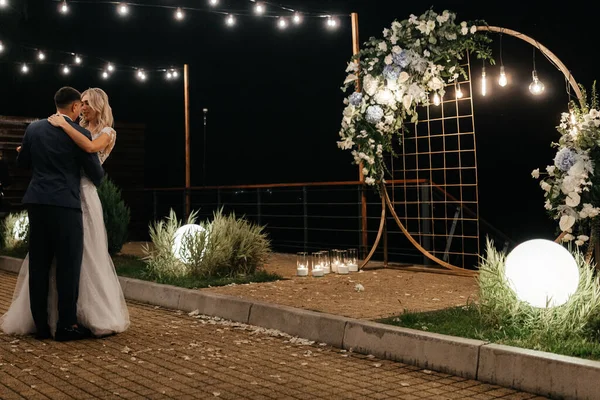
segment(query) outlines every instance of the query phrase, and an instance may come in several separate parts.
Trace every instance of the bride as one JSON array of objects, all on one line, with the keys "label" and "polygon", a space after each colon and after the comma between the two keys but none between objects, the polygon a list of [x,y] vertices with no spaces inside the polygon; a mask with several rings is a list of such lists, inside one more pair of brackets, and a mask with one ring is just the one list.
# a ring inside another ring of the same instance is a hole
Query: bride
[{"label": "bride", "polygon": [[[111,258],[108,252],[107,236],[103,218],[102,206],[95,186],[86,176],[82,175],[81,184],[81,200],[83,219],[84,241],[77,312],[78,322],[91,330],[93,336],[104,336],[125,331],[130,324],[128,311],[119,281]],[[97,153],[101,163],[105,162],[115,145],[116,132],[113,128],[113,117],[106,93],[100,88],[90,88],[82,93],[83,108],[80,125],[92,133],[92,142],[70,125],[63,116],[56,114],[47,119],[52,125],[62,128],[79,147],[89,153]],[[36,329],[30,309],[30,302],[28,285],[29,257],[27,256],[22,265],[13,297],[13,301],[7,313],[0,318],[0,327],[5,333],[21,335],[34,333]],[[53,267],[51,275],[48,308],[49,321],[52,335],[55,333],[58,316],[56,281]]]}]

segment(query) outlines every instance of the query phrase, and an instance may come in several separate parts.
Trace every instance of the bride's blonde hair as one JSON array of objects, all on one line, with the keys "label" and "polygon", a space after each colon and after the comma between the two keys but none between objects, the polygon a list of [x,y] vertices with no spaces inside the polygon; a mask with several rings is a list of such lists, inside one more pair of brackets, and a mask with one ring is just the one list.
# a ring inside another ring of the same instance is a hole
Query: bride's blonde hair
[{"label": "bride's blonde hair", "polygon": [[[97,113],[98,125],[98,131],[106,127],[113,127],[114,121],[112,110],[109,104],[109,100],[107,95],[101,88],[89,88],[82,93],[81,98],[88,94],[89,100],[89,106]],[[89,120],[88,122],[82,114],[80,121],[80,125],[86,129],[89,125]]]}]

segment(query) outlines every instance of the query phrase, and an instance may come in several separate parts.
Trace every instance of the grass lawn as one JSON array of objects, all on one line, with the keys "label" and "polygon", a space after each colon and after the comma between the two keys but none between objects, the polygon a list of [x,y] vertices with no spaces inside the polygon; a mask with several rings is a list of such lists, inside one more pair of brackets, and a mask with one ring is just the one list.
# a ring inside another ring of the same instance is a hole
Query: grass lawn
[{"label": "grass lawn", "polygon": [[420,313],[406,313],[399,316],[384,319],[377,321],[382,323],[409,328],[461,337],[481,340],[518,347],[595,360],[600,360],[600,337],[590,333],[589,337],[565,339],[559,339],[555,337],[537,337],[524,330],[508,330],[503,327],[486,325],[482,320],[476,306],[468,306],[464,307],[455,307],[437,311]]},{"label": "grass lawn", "polygon": [[[118,275],[138,279],[151,281],[163,284],[167,284],[191,289],[196,288],[204,288],[218,286],[225,286],[231,284],[241,284],[267,282],[277,281],[283,279],[280,275],[269,273],[264,271],[260,271],[252,275],[229,278],[210,278],[186,277],[180,278],[150,279],[146,273],[145,263],[137,257],[131,256],[118,255],[112,257]],[[8,256],[18,258],[24,258],[27,253],[27,249],[19,249],[11,250],[1,249],[0,255]]]}]

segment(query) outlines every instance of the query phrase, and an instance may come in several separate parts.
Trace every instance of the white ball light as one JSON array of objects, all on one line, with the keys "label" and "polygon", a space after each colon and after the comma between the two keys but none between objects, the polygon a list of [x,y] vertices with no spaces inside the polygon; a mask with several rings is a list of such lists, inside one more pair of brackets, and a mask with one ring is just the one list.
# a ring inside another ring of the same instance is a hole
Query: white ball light
[{"label": "white ball light", "polygon": [[559,244],[552,241],[541,239],[534,239],[522,243],[513,249],[506,258],[505,269],[505,276],[509,285],[515,292],[519,300],[529,303],[533,307],[543,308],[559,306],[567,302],[570,296],[577,291],[579,280],[579,269],[575,260],[569,251]]},{"label": "white ball light", "polygon": [[[185,263],[191,262],[191,255],[189,249],[184,249],[183,244],[187,237],[193,237],[206,231],[202,226],[195,224],[187,224],[179,228],[175,233],[173,246],[172,251],[175,257],[179,260]],[[205,249],[203,249],[201,255],[205,254],[204,253]]]}]

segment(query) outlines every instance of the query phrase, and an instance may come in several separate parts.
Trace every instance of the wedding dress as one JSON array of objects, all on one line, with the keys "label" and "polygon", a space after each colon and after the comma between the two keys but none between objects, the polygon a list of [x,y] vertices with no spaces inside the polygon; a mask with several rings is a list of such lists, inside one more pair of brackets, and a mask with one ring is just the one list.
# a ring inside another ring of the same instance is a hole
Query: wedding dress
[{"label": "wedding dress", "polygon": [[[125,331],[130,324],[128,310],[113,262],[108,252],[107,236],[103,216],[102,206],[95,185],[82,173],[80,189],[84,239],[77,311],[78,322],[91,330],[95,336],[103,336]],[[0,319],[0,328],[7,334],[25,335],[36,331],[30,308],[29,282],[29,255],[26,256],[21,268],[10,308]],[[52,334],[54,335],[58,318],[58,300],[55,276],[55,266],[51,268],[48,308],[49,323]],[[92,134],[93,140],[103,134],[109,135],[111,139],[106,149],[98,153],[101,164],[105,162],[113,148],[116,140],[116,132],[111,128],[106,127],[96,134]]]}]

